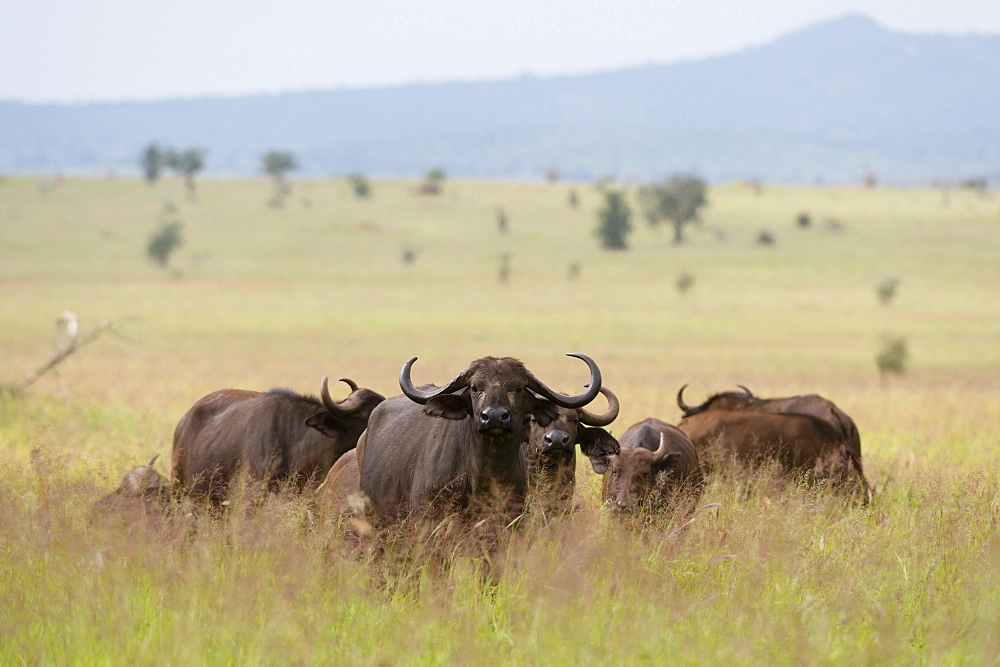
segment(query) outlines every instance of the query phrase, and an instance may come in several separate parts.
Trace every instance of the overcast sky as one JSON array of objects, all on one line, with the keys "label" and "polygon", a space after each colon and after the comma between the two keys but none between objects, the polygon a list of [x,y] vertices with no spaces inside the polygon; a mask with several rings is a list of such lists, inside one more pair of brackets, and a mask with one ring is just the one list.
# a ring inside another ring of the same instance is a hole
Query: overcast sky
[{"label": "overcast sky", "polygon": [[115,101],[383,85],[588,72],[649,63],[663,63],[731,52],[765,43],[792,30],[849,13],[862,13],[895,31],[926,33],[1000,33],[1000,0],[659,0],[501,0],[341,1],[299,0],[263,1],[247,0],[0,0],[0,99],[35,102]]}]

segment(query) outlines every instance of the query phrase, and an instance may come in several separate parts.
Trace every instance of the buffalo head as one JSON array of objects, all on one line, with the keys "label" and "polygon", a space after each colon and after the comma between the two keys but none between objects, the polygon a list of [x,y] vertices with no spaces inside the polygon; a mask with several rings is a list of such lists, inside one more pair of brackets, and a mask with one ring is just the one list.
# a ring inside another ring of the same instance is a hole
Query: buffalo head
[{"label": "buffalo head", "polygon": [[402,368],[399,381],[403,393],[413,401],[424,405],[426,415],[458,420],[470,417],[475,420],[475,429],[484,441],[504,441],[521,433],[532,415],[551,421],[557,415],[554,406],[572,409],[580,408],[592,401],[601,389],[601,373],[596,363],[586,355],[570,353],[588,364],[591,374],[589,386],[585,392],[570,396],[553,391],[536,378],[519,360],[509,357],[486,357],[475,361],[445,386],[419,390],[410,380],[410,370],[417,357],[409,360]]},{"label": "buffalo head", "polygon": [[618,455],[599,457],[592,457],[592,468],[599,474],[605,475],[603,496],[614,510],[627,510],[644,503],[664,480],[657,477],[662,474],[669,476],[681,461],[681,455],[678,451],[669,452],[667,437],[661,433],[658,447],[654,451],[641,447],[622,447]]},{"label": "buffalo head", "polygon": [[306,425],[329,437],[334,438],[342,437],[346,420],[362,418],[363,422],[359,431],[354,437],[354,441],[363,429],[368,417],[376,406],[384,400],[383,396],[367,388],[359,388],[357,384],[347,377],[339,379],[351,388],[352,392],[347,398],[340,402],[334,401],[329,392],[329,376],[324,376],[321,383],[320,397],[325,410],[319,410],[305,421]]},{"label": "buffalo head", "polygon": [[593,413],[583,408],[559,408],[551,420],[547,414],[533,416],[527,447],[528,464],[536,463],[542,468],[553,469],[575,464],[575,445],[579,444],[584,454],[588,456],[600,456],[618,453],[618,443],[603,427],[613,422],[619,414],[620,404],[615,394],[605,386],[599,391],[608,399],[608,409],[602,414]]},{"label": "buffalo head", "polygon": [[158,454],[150,460],[149,464],[136,467],[126,473],[119,487],[114,491],[95,503],[95,508],[108,508],[135,499],[162,498],[167,494],[171,487],[171,483],[153,467],[158,457]]}]

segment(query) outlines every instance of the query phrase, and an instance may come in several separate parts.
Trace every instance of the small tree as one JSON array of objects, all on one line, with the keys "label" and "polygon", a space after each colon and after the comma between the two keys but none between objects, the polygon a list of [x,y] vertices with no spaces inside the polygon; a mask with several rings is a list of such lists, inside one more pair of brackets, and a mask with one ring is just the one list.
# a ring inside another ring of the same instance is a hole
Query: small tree
[{"label": "small tree", "polygon": [[631,209],[626,200],[623,191],[606,191],[605,196],[605,203],[598,213],[598,225],[596,233],[604,249],[627,249],[626,237],[631,231]]},{"label": "small tree", "polygon": [[897,278],[893,277],[887,277],[876,285],[876,294],[879,301],[882,305],[889,305],[895,297],[898,287],[899,282]]},{"label": "small tree", "polygon": [[348,180],[356,197],[361,198],[366,198],[370,197],[370,183],[365,175],[358,173],[348,175]]},{"label": "small tree", "polygon": [[683,229],[686,224],[698,221],[700,209],[707,204],[706,185],[704,181],[696,176],[678,174],[672,176],[661,185],[644,185],[639,191],[640,204],[649,223],[654,226],[665,220],[669,221],[673,227],[675,244],[683,243]]},{"label": "small tree", "polygon": [[159,178],[163,165],[164,155],[156,143],[151,143],[146,147],[141,156],[140,163],[145,180],[150,184],[155,183]]},{"label": "small tree", "polygon": [[174,250],[182,244],[182,240],[180,232],[181,226],[180,222],[170,222],[164,224],[150,239],[147,248],[147,255],[161,267],[165,269],[168,264],[170,256]]},{"label": "small tree", "polygon": [[908,361],[908,352],[905,339],[901,337],[886,337],[882,348],[876,356],[875,360],[883,386],[886,382],[889,374],[901,375],[905,372]]},{"label": "small tree", "polygon": [[500,264],[498,271],[498,278],[501,283],[504,284],[508,283],[510,275],[511,253],[502,253]]},{"label": "small tree", "polygon": [[185,185],[191,199],[196,201],[197,197],[195,175],[204,167],[204,160],[205,150],[198,148],[191,148],[181,152],[170,150],[166,151],[163,159],[164,165],[176,171],[183,176]]},{"label": "small tree", "polygon": [[683,271],[677,278],[675,284],[676,287],[682,296],[686,294],[694,284],[695,280],[694,276],[689,271]]},{"label": "small tree", "polygon": [[506,234],[508,230],[508,219],[503,207],[497,207],[497,214],[496,218],[498,231],[502,234]]},{"label": "small tree", "polygon": [[428,170],[424,176],[424,181],[420,187],[421,194],[431,194],[435,195],[440,193],[446,176],[444,170],[439,167],[435,167]]},{"label": "small tree", "polygon": [[263,171],[272,178],[275,188],[275,199],[280,203],[283,197],[289,194],[291,189],[286,179],[287,173],[296,169],[297,165],[295,157],[291,152],[285,151],[272,150],[262,156]]},{"label": "small tree", "polygon": [[811,218],[808,213],[803,212],[799,214],[796,220],[798,226],[802,228],[809,228],[811,225]]}]

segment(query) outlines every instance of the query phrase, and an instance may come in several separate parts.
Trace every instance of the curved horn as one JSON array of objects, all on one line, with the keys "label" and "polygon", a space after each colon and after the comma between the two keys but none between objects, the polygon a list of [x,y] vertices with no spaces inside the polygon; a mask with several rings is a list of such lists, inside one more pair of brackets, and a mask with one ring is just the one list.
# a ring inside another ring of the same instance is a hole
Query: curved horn
[{"label": "curved horn", "polygon": [[148,465],[148,467],[152,467],[159,456],[159,454],[153,456]]},{"label": "curved horn", "polygon": [[362,398],[358,393],[358,388],[353,382],[347,379],[341,379],[352,388],[352,392],[350,396],[340,403],[334,401],[330,395],[328,386],[329,376],[324,376],[321,385],[320,397],[324,406],[329,412],[339,415],[346,415],[354,412],[358,410],[362,403]]},{"label": "curved horn", "polygon": [[619,413],[620,404],[616,396],[611,390],[606,387],[602,387],[600,391],[607,399],[609,405],[608,409],[605,413],[598,415],[590,412],[582,408],[579,409],[581,423],[590,426],[604,426],[608,425],[616,419]]},{"label": "curved horn", "polygon": [[405,395],[413,401],[421,404],[425,404],[432,398],[440,394],[451,392],[467,385],[467,380],[468,368],[464,370],[450,382],[445,386],[425,391],[419,390],[414,386],[410,377],[410,370],[417,357],[414,357],[405,363],[401,370],[399,378],[399,382],[401,389]]},{"label": "curved horn", "polygon": [[746,395],[747,399],[752,399],[756,398],[748,388],[743,385],[737,384],[738,387],[743,390]]},{"label": "curved horn", "polygon": [[666,435],[661,432],[660,435],[660,440],[658,448],[653,453],[653,463],[658,464],[664,459],[667,454],[667,446]]},{"label": "curved horn", "polygon": [[601,388],[602,378],[598,365],[589,357],[583,354],[575,353],[568,353],[567,356],[579,358],[587,363],[591,373],[591,377],[588,389],[584,393],[571,396],[555,392],[546,386],[529,372],[530,379],[535,384],[531,388],[545,398],[561,407],[574,409],[582,407],[595,399]]},{"label": "curved horn", "polygon": [[682,394],[684,390],[689,384],[685,383],[678,392],[677,397],[677,402],[678,406],[682,411],[686,415],[694,409],[690,406],[689,406],[683,401]]}]

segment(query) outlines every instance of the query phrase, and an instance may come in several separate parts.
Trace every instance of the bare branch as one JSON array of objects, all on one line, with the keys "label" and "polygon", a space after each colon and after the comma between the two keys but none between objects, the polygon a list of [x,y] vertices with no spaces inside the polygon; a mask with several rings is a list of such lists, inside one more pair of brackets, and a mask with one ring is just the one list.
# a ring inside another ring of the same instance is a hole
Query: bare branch
[{"label": "bare branch", "polygon": [[20,393],[37,380],[68,357],[96,339],[98,336],[111,328],[110,320],[104,320],[90,330],[80,335],[76,335],[75,326],[75,315],[74,317],[74,325],[69,342],[66,346],[59,350],[43,365],[13,388],[14,393]]}]

